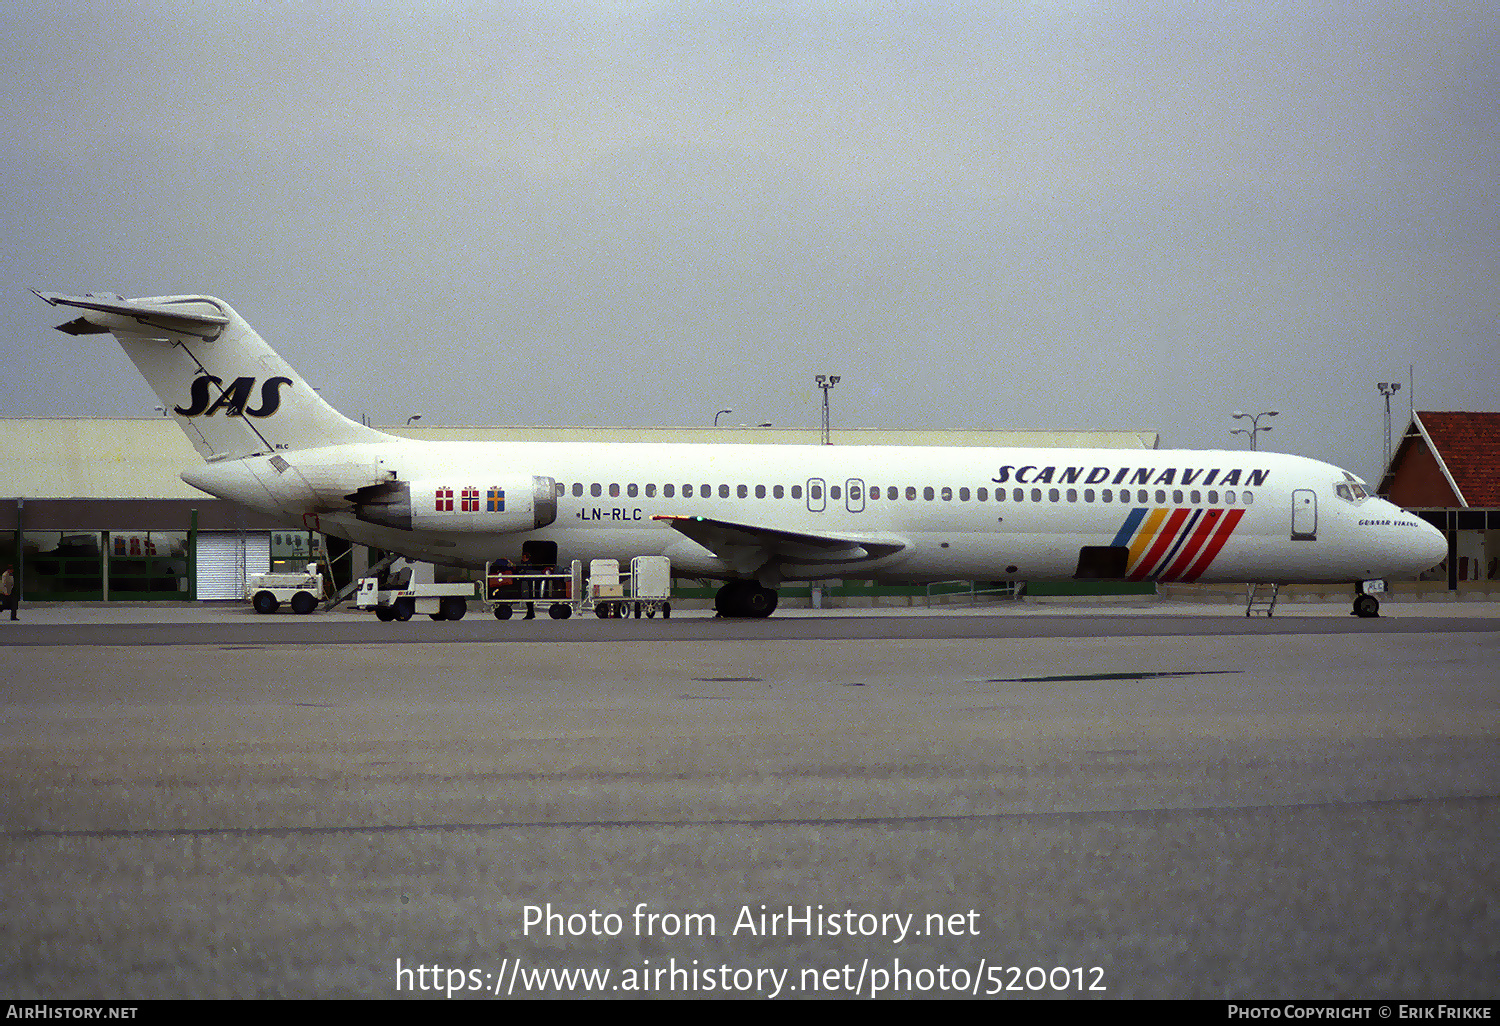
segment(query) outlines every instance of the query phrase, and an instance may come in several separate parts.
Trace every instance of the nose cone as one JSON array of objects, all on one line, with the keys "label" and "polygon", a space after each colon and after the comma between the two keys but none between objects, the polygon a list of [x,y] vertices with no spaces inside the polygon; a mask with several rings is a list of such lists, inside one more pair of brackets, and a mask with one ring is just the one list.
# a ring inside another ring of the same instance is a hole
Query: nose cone
[{"label": "nose cone", "polygon": [[1415,534],[1410,546],[1413,559],[1414,573],[1420,573],[1432,568],[1448,556],[1448,542],[1443,533],[1427,522],[1419,520],[1421,530]]}]

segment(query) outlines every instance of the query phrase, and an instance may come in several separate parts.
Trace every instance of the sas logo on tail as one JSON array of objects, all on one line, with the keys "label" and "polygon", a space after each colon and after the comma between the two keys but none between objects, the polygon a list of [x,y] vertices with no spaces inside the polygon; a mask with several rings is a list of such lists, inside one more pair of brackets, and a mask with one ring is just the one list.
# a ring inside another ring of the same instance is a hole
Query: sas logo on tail
[{"label": "sas logo on tail", "polygon": [[[174,406],[174,412],[184,417],[212,416],[222,409],[227,417],[248,416],[259,418],[269,417],[278,411],[281,403],[279,391],[282,386],[292,385],[292,379],[280,376],[266,380],[261,387],[259,408],[248,408],[256,381],[254,377],[238,377],[226,388],[219,376],[203,375],[194,380],[191,387],[192,402],[189,407]],[[211,394],[211,387],[220,392],[216,400]]]}]

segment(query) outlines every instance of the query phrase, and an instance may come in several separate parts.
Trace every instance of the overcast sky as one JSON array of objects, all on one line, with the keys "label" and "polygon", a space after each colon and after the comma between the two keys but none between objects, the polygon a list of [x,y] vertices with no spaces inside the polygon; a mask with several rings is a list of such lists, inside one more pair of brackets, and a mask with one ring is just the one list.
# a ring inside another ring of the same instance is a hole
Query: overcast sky
[{"label": "overcast sky", "polygon": [[1383,406],[1375,382],[1400,380],[1396,430],[1406,424],[1408,364],[1419,409],[1500,410],[1499,19],[1491,3],[772,3],[146,2],[78,4],[33,0],[0,13],[0,211],[6,235],[0,284],[0,416],[149,415],[156,400],[108,336],[67,337],[50,329],[65,318],[25,291],[214,294],[227,300],[344,413],[384,423],[658,425],[758,422],[816,427],[819,371],[843,375],[833,394],[833,426],[1160,430],[1164,447],[1239,448],[1230,412],[1281,411],[1262,447],[1326,458],[1370,478],[1380,472]]}]

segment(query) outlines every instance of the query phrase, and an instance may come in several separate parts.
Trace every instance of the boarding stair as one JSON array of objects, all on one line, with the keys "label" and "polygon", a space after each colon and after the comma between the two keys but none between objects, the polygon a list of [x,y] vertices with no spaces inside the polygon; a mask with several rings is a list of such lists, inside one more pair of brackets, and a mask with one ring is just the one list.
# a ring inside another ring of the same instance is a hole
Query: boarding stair
[{"label": "boarding stair", "polygon": [[1279,592],[1279,585],[1274,583],[1252,583],[1247,585],[1247,602],[1245,616],[1249,617],[1256,614],[1263,614],[1269,618],[1273,616]]}]

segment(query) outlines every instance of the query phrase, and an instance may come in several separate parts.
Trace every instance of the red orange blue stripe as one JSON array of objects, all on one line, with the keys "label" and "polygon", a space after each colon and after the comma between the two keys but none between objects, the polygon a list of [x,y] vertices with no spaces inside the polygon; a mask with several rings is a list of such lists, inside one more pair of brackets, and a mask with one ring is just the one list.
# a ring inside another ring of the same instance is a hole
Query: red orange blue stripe
[{"label": "red orange blue stripe", "polygon": [[1195,581],[1204,574],[1222,549],[1245,514],[1242,509],[1151,509],[1140,507],[1131,510],[1115,537],[1113,546],[1128,548],[1127,580]]}]

